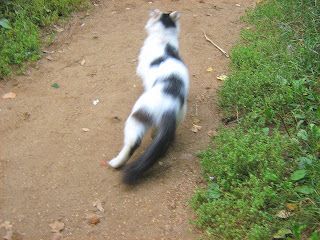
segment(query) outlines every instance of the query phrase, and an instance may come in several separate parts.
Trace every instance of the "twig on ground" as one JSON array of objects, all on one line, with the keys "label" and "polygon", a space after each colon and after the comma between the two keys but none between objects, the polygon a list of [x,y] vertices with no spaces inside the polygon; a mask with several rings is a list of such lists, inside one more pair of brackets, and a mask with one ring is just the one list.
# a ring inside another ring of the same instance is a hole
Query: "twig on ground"
[{"label": "twig on ground", "polygon": [[229,56],[226,51],[225,51],[217,45],[209,38],[208,37],[204,31],[203,32],[205,37],[207,41],[208,41],[212,44],[218,49],[227,57],[229,58]]}]

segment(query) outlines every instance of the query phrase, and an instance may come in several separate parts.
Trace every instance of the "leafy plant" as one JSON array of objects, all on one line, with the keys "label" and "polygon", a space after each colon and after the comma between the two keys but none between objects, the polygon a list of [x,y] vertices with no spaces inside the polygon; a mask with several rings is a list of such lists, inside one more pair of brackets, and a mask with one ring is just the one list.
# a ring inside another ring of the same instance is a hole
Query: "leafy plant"
[{"label": "leafy plant", "polygon": [[35,61],[41,57],[40,48],[43,43],[42,38],[41,29],[46,28],[58,23],[61,19],[65,19],[69,16],[71,12],[77,9],[85,8],[89,6],[89,0],[34,0],[28,1],[20,0],[12,1],[6,0],[0,2],[0,75],[0,79],[15,72],[16,73],[23,72],[26,61]]},{"label": "leafy plant", "polygon": [[[299,239],[317,239],[320,220],[320,106],[320,42],[320,10],[318,1],[278,0],[276,1],[264,1],[253,9],[247,11],[246,20],[250,27],[242,31],[240,42],[232,51],[232,71],[220,91],[219,104],[226,118],[237,119],[238,125],[232,129],[221,127],[218,135],[213,138],[213,148],[209,147],[200,154],[203,173],[208,182],[208,189],[199,189],[191,202],[199,218],[193,223],[203,229],[207,239],[269,239],[276,236]],[[214,184],[211,179],[215,179]]]}]

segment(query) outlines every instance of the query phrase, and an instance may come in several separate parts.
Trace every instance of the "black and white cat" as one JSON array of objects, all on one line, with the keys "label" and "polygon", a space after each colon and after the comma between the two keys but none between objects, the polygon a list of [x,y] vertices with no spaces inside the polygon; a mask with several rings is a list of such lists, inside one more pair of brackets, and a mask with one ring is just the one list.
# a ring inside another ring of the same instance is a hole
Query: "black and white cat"
[{"label": "black and white cat", "polygon": [[148,34],[140,53],[137,73],[143,80],[145,91],[140,97],[134,105],[131,113],[126,122],[124,132],[124,145],[118,156],[110,161],[109,165],[115,169],[125,164],[134,152],[139,146],[143,137],[150,128],[154,130],[155,136],[150,144],[144,152],[135,160],[124,168],[125,173],[123,181],[127,184],[133,184],[138,177],[155,163],[165,152],[174,138],[176,129],[179,124],[185,117],[187,106],[186,102],[189,85],[189,80],[188,71],[186,67],[179,57],[178,48],[178,38],[180,27],[177,21],[180,15],[176,12],[168,13],[163,13],[159,10],[155,10],[150,13],[150,18],[145,27]]}]

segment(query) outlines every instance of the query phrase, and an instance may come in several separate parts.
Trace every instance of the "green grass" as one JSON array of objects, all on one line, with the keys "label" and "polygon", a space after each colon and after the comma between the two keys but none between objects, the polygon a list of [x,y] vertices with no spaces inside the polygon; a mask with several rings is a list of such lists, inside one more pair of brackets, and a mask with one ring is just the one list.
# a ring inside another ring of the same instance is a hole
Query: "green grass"
[{"label": "green grass", "polygon": [[72,11],[84,9],[89,6],[89,0],[31,0],[27,1],[23,0],[5,0],[0,2],[0,79],[13,73],[20,73],[23,71],[27,61],[34,61],[39,59],[42,55],[40,51],[41,45],[45,43],[41,40],[43,36],[44,30],[58,23],[63,19],[67,19]]},{"label": "green grass", "polygon": [[[282,239],[319,239],[317,233],[320,229],[320,127],[320,33],[320,1],[279,0],[277,1],[266,1],[247,11],[247,15],[244,19],[251,27],[242,31],[240,42],[231,52],[232,71],[220,92],[219,105],[224,113],[224,118],[237,119],[237,124],[234,128],[221,127],[218,131],[219,135],[213,138],[211,146],[199,154],[204,176],[208,184],[207,189],[199,189],[191,203],[198,216],[194,224],[203,230],[205,239],[271,239],[275,237]],[[286,213],[285,217],[280,217],[279,213]]]}]

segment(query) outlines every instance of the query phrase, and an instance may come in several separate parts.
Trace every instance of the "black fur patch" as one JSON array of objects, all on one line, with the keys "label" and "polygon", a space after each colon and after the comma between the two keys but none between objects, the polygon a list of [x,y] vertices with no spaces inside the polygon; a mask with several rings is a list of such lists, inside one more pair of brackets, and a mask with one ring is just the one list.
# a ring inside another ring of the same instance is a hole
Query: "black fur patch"
[{"label": "black fur patch", "polygon": [[165,48],[164,56],[159,57],[154,60],[150,63],[150,67],[156,67],[158,66],[169,58],[171,58],[170,57],[178,60],[181,61],[178,50],[176,48],[169,44],[167,44]]},{"label": "black fur patch", "polygon": [[170,95],[175,98],[179,98],[181,106],[182,106],[185,100],[184,93],[185,93],[185,89],[184,82],[177,76],[173,74],[168,77],[162,80],[161,82],[164,82],[165,86],[164,89],[163,89],[166,94]]},{"label": "black fur patch", "polygon": [[150,63],[150,67],[153,67],[158,66],[167,59],[166,57],[162,56],[160,57],[159,57],[154,60]]},{"label": "black fur patch", "polygon": [[165,54],[171,57],[181,61],[178,50],[176,48],[169,44],[167,44],[165,50]]},{"label": "black fur patch", "polygon": [[138,110],[132,114],[133,119],[134,118],[140,122],[147,125],[151,125],[153,120],[151,115],[145,110],[144,109],[140,109]]},{"label": "black fur patch", "polygon": [[170,15],[168,14],[163,13],[160,19],[160,20],[166,28],[175,27],[176,27],[176,26],[175,22],[171,19]]}]

